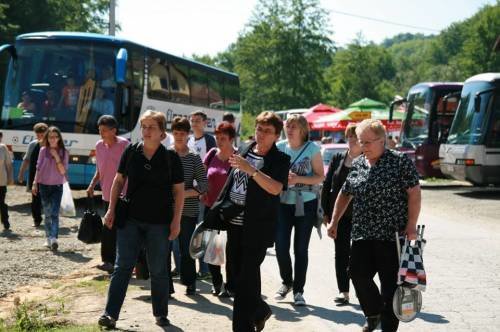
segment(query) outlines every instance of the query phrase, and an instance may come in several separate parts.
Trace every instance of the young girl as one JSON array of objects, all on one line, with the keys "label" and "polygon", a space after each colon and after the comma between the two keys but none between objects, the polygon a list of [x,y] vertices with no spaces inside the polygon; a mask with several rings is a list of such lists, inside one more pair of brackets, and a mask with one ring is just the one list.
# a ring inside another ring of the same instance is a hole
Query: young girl
[{"label": "young girl", "polygon": [[45,230],[47,239],[44,245],[55,251],[59,247],[57,242],[59,227],[59,212],[63,189],[63,184],[66,180],[66,174],[69,158],[69,153],[65,148],[60,130],[54,126],[49,128],[45,135],[39,154],[32,190],[34,195],[40,194],[45,217]]}]

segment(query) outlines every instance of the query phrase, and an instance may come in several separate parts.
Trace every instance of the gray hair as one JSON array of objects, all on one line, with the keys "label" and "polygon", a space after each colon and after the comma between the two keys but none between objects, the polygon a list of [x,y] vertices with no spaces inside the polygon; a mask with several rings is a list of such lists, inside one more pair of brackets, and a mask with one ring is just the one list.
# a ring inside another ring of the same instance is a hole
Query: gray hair
[{"label": "gray hair", "polygon": [[360,137],[361,133],[362,133],[367,130],[371,130],[377,137],[386,139],[386,129],[385,127],[380,120],[372,119],[365,119],[356,126],[356,136]]}]

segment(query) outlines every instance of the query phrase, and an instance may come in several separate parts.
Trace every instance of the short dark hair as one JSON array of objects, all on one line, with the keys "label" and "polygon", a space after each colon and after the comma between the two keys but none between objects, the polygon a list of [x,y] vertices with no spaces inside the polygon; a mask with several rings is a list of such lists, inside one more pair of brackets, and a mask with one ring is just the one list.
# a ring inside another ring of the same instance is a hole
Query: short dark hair
[{"label": "short dark hair", "polygon": [[231,112],[225,112],[223,115],[222,120],[225,121],[229,122],[230,123],[234,123],[235,121],[235,117],[233,113]]},{"label": "short dark hair", "polygon": [[232,139],[236,137],[236,131],[234,127],[231,123],[224,121],[217,126],[215,130],[215,134],[224,134],[228,135],[230,139]]},{"label": "short dark hair", "polygon": [[188,133],[190,132],[191,128],[190,123],[188,119],[184,117],[177,116],[173,119],[171,127],[172,132],[173,131],[175,130],[180,131],[184,131]]},{"label": "short dark hair", "polygon": [[111,115],[101,115],[103,116],[99,117],[97,124],[98,127],[102,125],[112,129],[114,128],[118,128],[118,123],[115,117]]},{"label": "short dark hair", "polygon": [[48,129],[48,125],[42,122],[38,123],[36,123],[33,127],[33,131],[36,133],[45,133]]},{"label": "short dark hair", "polygon": [[195,111],[190,114],[190,116],[198,116],[202,117],[203,121],[206,121],[207,119],[207,114],[204,112],[200,110],[196,111]]},{"label": "short dark hair", "polygon": [[273,112],[269,111],[266,111],[262,112],[256,117],[255,122],[256,127],[258,124],[267,125],[272,125],[275,129],[275,133],[276,135],[280,135],[283,128],[283,122],[280,117]]}]

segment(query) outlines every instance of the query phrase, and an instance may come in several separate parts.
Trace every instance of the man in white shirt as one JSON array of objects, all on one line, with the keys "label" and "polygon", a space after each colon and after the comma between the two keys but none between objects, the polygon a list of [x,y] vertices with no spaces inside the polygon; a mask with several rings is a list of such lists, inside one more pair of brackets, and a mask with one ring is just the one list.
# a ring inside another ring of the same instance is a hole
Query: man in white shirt
[{"label": "man in white shirt", "polygon": [[207,124],[207,115],[202,111],[196,111],[190,114],[190,122],[193,133],[190,137],[188,143],[188,147],[193,151],[200,155],[201,159],[203,160],[207,152],[212,148],[216,146],[215,138],[211,135],[205,132],[205,128]]}]

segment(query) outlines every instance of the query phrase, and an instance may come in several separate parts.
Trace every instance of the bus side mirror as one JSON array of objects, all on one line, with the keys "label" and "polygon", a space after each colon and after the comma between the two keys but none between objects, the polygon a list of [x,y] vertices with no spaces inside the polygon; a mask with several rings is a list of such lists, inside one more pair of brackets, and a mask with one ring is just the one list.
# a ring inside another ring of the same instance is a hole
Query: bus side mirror
[{"label": "bus side mirror", "polygon": [[122,84],[125,83],[126,79],[126,73],[128,54],[127,50],[123,48],[121,48],[118,52],[115,59],[115,79],[118,84]]},{"label": "bus side mirror", "polygon": [[0,47],[0,54],[4,51],[10,52],[9,53],[10,55],[14,61],[17,61],[17,52],[15,46],[10,44],[5,44],[1,46]]},{"label": "bus side mirror", "polygon": [[393,120],[394,107],[397,106],[399,107],[402,104],[407,101],[405,98],[399,98],[391,102],[389,110],[389,122],[392,122]]},{"label": "bus side mirror", "polygon": [[481,96],[480,94],[476,94],[474,100],[474,110],[477,114],[478,113],[480,112],[481,102]]}]

